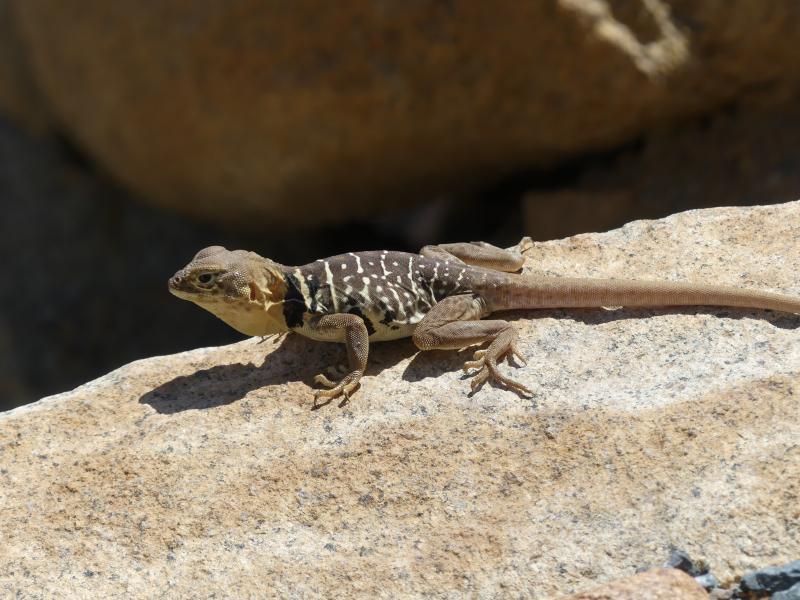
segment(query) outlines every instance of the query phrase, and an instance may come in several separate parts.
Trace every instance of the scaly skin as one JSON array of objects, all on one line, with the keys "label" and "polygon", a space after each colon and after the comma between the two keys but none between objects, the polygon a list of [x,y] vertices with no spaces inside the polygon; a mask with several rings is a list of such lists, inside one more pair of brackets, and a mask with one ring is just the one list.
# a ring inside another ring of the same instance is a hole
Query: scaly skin
[{"label": "scaly skin", "polygon": [[491,378],[520,394],[530,394],[531,390],[499,372],[498,364],[512,355],[525,362],[516,345],[517,331],[508,321],[482,319],[495,311],[524,308],[705,305],[743,307],[800,313],[800,299],[773,293],[712,285],[663,282],[539,277],[517,274],[524,261],[522,253],[532,242],[525,237],[515,249],[505,250],[480,242],[426,246],[419,255],[387,251],[348,253],[297,267],[284,266],[251,252],[214,247],[203,249],[168,282],[171,293],[204,307],[243,334],[264,336],[294,331],[315,340],[346,343],[349,367],[337,382],[320,373],[314,380],[326,388],[315,393],[315,400],[349,397],[358,387],[367,364],[369,342],[411,337],[419,349],[459,349],[489,341],[488,347],[475,352],[473,360],[466,362],[463,370],[478,370],[471,383],[473,391]]}]

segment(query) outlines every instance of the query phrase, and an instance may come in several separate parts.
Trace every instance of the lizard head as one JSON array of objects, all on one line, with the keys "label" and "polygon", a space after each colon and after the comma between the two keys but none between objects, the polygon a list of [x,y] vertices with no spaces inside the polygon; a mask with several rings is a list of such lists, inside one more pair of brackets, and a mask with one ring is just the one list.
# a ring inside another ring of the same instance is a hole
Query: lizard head
[{"label": "lizard head", "polygon": [[168,282],[169,291],[177,297],[193,302],[221,318],[234,328],[249,335],[264,335],[262,331],[254,332],[263,326],[253,324],[257,318],[260,323],[265,319],[256,317],[283,300],[287,287],[280,265],[255,253],[242,250],[228,250],[220,246],[212,246],[199,251],[187,266],[177,272]]}]

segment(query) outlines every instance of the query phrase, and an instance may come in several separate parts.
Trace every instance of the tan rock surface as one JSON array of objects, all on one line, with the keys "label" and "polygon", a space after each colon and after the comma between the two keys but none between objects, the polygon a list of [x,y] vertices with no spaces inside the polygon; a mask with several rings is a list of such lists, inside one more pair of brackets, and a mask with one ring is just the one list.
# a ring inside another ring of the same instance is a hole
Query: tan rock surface
[{"label": "tan rock surface", "polygon": [[727,2],[563,0],[556,2],[363,3],[294,1],[289,8],[252,1],[223,3],[206,0],[178,0],[149,4],[83,0],[80,10],[55,0],[13,0],[14,9],[34,76],[57,120],[84,149],[121,180],[157,204],[211,219],[264,228],[339,220],[491,182],[528,168],[545,166],[637,138],[656,125],[711,111],[745,97],[774,101],[798,89],[800,56],[796,51],[798,16],[793,0],[765,3],[741,0]]},{"label": "tan rock surface", "polygon": [[613,581],[588,591],[565,597],[558,600],[708,600],[709,594],[690,576],[676,569],[656,569],[619,580]]},{"label": "tan rock surface", "polygon": [[[787,562],[800,554],[800,424],[800,318],[745,310],[707,309],[655,310],[517,312],[522,350],[530,364],[515,374],[538,392],[532,401],[489,386],[470,398],[459,368],[463,358],[447,351],[416,355],[409,341],[375,345],[362,389],[349,404],[312,411],[309,384],[314,374],[342,357],[342,348],[290,336],[279,343],[251,341],[135,362],[70,392],[0,415],[0,596],[47,597],[245,597],[262,595],[413,596],[525,596],[539,598],[571,593],[663,563],[673,545],[706,562],[724,584],[751,568]],[[535,245],[527,266],[553,274],[699,279],[800,293],[800,202],[781,206],[695,211],[652,222],[636,222],[611,233],[586,235]]]}]

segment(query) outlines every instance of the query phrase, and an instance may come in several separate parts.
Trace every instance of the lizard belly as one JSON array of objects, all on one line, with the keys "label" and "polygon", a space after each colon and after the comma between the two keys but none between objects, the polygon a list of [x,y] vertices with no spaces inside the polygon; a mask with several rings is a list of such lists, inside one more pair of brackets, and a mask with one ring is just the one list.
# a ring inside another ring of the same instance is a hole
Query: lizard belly
[{"label": "lizard belly", "polygon": [[[389,319],[383,311],[357,312],[351,312],[363,318],[369,334],[369,341],[388,341],[405,338],[412,336],[418,324],[425,315],[421,312],[416,312],[410,315],[405,320]],[[316,316],[307,314],[301,326],[292,329],[303,336],[317,341],[340,342],[345,342],[345,333],[344,329],[334,330],[321,329],[311,326],[308,322]]]},{"label": "lizard belly", "polygon": [[407,310],[401,315],[394,311],[388,312],[379,306],[373,307],[364,314],[365,323],[370,334],[369,341],[388,341],[405,338],[412,336],[418,324],[422,319],[427,311],[418,306]]},{"label": "lizard belly", "polygon": [[370,341],[389,341],[413,336],[417,323],[395,323],[391,325],[386,325],[382,323],[374,324],[375,332],[369,336]]}]

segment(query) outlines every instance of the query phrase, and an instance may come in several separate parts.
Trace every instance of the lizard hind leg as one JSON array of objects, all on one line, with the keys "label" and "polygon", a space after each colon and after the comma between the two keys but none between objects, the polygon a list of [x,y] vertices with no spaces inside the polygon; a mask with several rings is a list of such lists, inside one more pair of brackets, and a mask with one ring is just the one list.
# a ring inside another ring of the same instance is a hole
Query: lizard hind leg
[{"label": "lizard hind leg", "polygon": [[485,305],[479,297],[465,294],[446,298],[434,306],[418,325],[413,337],[414,344],[422,350],[437,349],[462,349],[473,345],[490,342],[487,348],[476,351],[472,360],[465,363],[464,370],[479,369],[471,383],[473,391],[490,379],[500,383],[520,395],[529,395],[533,393],[522,384],[499,372],[498,363],[509,357],[516,356],[522,363],[526,363],[516,345],[517,333],[512,324],[502,320],[479,320],[486,314]]},{"label": "lizard hind leg", "polygon": [[528,237],[523,239],[518,246],[510,250],[503,249],[484,242],[454,243],[426,246],[420,250],[420,254],[433,259],[464,263],[468,265],[480,267],[506,272],[517,272],[522,266],[525,260],[521,253],[528,247],[522,245]]}]

